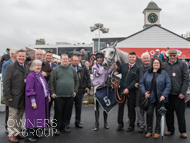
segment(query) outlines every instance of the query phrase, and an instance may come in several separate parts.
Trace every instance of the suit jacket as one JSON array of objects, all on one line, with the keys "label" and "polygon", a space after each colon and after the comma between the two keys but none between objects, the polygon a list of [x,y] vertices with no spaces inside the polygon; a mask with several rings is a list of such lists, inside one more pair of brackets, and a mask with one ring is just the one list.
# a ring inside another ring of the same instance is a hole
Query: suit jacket
[{"label": "suit jacket", "polygon": [[[29,72],[29,68],[25,63],[24,67],[24,71],[23,69],[16,60],[14,63],[7,66],[6,71],[4,75],[4,79],[3,84],[4,90],[5,104],[10,107],[18,109],[20,108],[24,108],[25,98],[25,80],[30,71]],[[8,101],[9,99],[13,99],[13,101]]]},{"label": "suit jacket", "polygon": [[[140,88],[137,89],[136,100],[136,106],[141,106],[142,93],[141,92]],[[149,69],[150,65],[150,63],[148,67],[144,72],[144,64],[140,66],[139,69],[139,82],[141,80],[145,72]]]},{"label": "suit jacket", "polygon": [[4,73],[6,69],[7,66],[13,63],[14,62],[10,59],[4,63],[2,67],[2,80],[3,82]]},{"label": "suit jacket", "polygon": [[116,71],[122,74],[122,77],[120,85],[122,90],[122,91],[127,88],[129,91],[130,93],[130,90],[134,90],[132,91],[136,90],[135,86],[135,82],[136,84],[139,80],[139,67],[135,64],[132,66],[130,70],[129,69],[129,63],[127,63],[122,65],[116,70]]}]

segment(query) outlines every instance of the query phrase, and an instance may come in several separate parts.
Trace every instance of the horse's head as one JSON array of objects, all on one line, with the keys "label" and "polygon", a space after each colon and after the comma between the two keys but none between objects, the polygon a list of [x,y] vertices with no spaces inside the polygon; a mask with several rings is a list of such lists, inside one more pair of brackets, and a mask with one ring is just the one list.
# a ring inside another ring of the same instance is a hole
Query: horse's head
[{"label": "horse's head", "polygon": [[117,56],[118,58],[117,51],[117,47],[116,49],[117,42],[114,43],[114,44],[106,48],[102,51],[104,54],[104,60],[103,65],[105,69],[109,69],[109,67],[115,63],[116,61],[117,63]]}]

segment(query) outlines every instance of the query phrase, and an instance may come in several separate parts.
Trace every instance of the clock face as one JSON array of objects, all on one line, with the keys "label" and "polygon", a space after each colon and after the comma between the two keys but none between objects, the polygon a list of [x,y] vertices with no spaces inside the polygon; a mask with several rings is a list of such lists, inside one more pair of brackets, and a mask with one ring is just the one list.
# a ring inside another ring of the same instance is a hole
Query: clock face
[{"label": "clock face", "polygon": [[158,18],[158,16],[154,13],[150,13],[148,16],[148,20],[150,23],[154,23],[157,22]]}]

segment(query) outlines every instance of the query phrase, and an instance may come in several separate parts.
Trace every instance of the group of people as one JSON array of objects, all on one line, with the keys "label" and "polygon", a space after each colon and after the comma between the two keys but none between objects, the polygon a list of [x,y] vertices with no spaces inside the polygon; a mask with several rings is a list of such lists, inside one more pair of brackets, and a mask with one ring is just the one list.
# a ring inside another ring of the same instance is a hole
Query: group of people
[{"label": "group of people", "polygon": [[[179,129],[182,138],[187,138],[186,130],[185,113],[185,96],[189,83],[189,74],[188,67],[185,62],[178,60],[176,50],[169,50],[169,59],[165,62],[163,64],[159,57],[154,57],[151,63],[149,53],[143,53],[141,58],[143,63],[139,68],[135,65],[136,55],[134,52],[130,52],[128,57],[129,63],[120,66],[113,75],[122,74],[121,84],[120,84],[122,92],[128,99],[127,103],[128,107],[129,127],[127,128],[127,132],[134,131],[136,112],[139,123],[139,132],[142,133],[145,129],[145,125],[147,128],[145,137],[149,138],[152,136],[153,128],[153,116],[154,108],[156,108],[156,124],[154,137],[155,139],[159,138],[160,134],[160,126],[161,116],[158,111],[164,104],[167,110],[166,115],[166,121],[168,130],[165,134],[166,136],[170,136],[174,134],[175,130],[174,123],[174,110],[177,116]],[[118,131],[122,129],[124,125],[123,121],[123,117],[124,103],[120,103],[118,113]],[[142,97],[148,98],[148,106],[146,118],[146,125],[144,119],[144,112],[142,108]]]},{"label": "group of people", "polygon": [[[69,126],[72,114],[73,102],[75,103],[75,126],[78,128],[83,128],[83,125],[81,121],[82,99],[85,92],[88,93],[91,88],[91,84],[96,89],[106,86],[106,80],[113,67],[107,70],[103,68],[104,54],[100,52],[93,53],[89,63],[88,64],[83,54],[78,53],[72,56],[69,64],[68,54],[61,54],[60,65],[56,65],[52,60],[52,52],[48,51],[44,55],[43,51],[39,49],[35,51],[35,59],[25,64],[26,54],[25,50],[19,50],[15,48],[10,50],[10,60],[4,63],[6,65],[3,70],[4,72],[2,75],[6,108],[6,117],[5,121],[8,132],[8,139],[12,142],[18,142],[18,139],[25,138],[26,141],[34,142],[39,137],[38,132],[42,129],[52,126],[55,131],[53,135],[60,135],[60,132],[71,133]],[[176,113],[180,132],[182,138],[187,138],[185,118],[185,104],[184,99],[189,83],[189,74],[187,65],[182,61],[178,60],[176,50],[169,50],[169,60],[163,63],[157,56],[150,63],[150,55],[147,53],[143,53],[141,57],[143,64],[139,67],[135,64],[136,59],[136,55],[134,52],[130,52],[128,57],[129,63],[124,64],[117,68],[113,75],[117,76],[121,72],[122,76],[120,85],[121,95],[126,97],[124,103],[119,103],[118,116],[118,124],[117,131],[123,130],[124,124],[123,120],[124,108],[127,98],[129,124],[127,132],[133,131],[135,126],[136,116],[137,115],[139,126],[139,133],[145,132],[145,127],[147,127],[145,137],[151,137],[153,130],[153,116],[154,108],[156,108],[156,124],[154,138],[159,138],[160,134],[160,122],[161,116],[158,112],[158,110],[161,106],[165,106],[167,110],[166,117],[166,121],[168,130],[165,134],[167,137],[173,135],[175,131],[174,124],[174,110]],[[95,104],[95,124],[92,130],[97,131],[99,128],[99,103],[96,99]],[[145,123],[144,111],[141,106],[141,102],[143,97],[147,98],[149,103],[147,111],[146,124]],[[25,117],[26,139],[21,133],[21,127],[16,124],[22,120],[25,111]],[[104,111],[104,128],[109,129],[107,120],[109,115]],[[55,112],[53,120],[50,119],[50,111],[54,101],[54,112]],[[88,66],[91,67],[91,71],[93,75],[93,79],[91,83],[90,75]],[[16,128],[20,133],[17,136]],[[80,53],[84,53],[83,49]]]}]

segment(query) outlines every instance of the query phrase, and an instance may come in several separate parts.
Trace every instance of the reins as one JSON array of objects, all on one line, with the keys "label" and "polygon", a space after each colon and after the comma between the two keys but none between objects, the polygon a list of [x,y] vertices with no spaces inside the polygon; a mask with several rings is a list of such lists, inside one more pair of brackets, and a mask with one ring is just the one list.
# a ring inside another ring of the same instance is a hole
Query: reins
[{"label": "reins", "polygon": [[116,76],[115,79],[114,84],[115,98],[118,103],[123,103],[125,100],[125,95],[124,97],[120,97],[118,89],[119,89],[118,86]]}]

